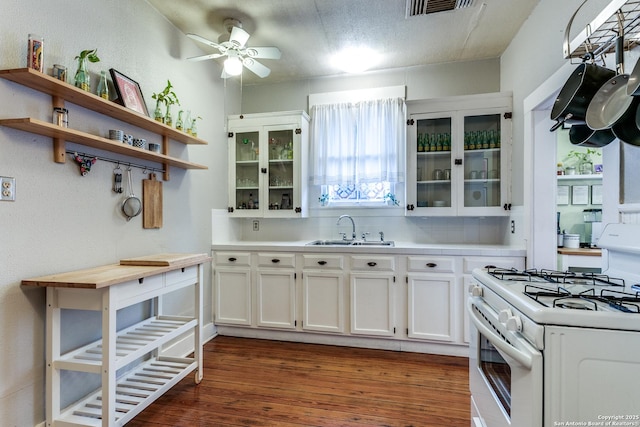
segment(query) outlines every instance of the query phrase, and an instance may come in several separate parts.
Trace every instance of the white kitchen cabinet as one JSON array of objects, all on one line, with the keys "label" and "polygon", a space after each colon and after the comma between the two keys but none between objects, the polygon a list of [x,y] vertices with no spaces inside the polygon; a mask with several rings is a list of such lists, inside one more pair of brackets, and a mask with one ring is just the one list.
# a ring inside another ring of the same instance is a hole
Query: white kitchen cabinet
[{"label": "white kitchen cabinet", "polygon": [[234,217],[263,217],[294,218],[307,216],[307,195],[306,186],[308,175],[309,116],[303,111],[253,114],[230,116],[228,120],[229,140],[229,176],[228,180],[229,194],[229,214]]},{"label": "white kitchen cabinet", "polygon": [[295,254],[275,253],[260,253],[257,255],[256,286],[257,294],[256,298],[257,308],[257,326],[282,329],[296,329],[296,287]]},{"label": "white kitchen cabinet", "polygon": [[484,215],[499,216],[508,215],[510,200],[509,188],[510,176],[511,124],[511,96],[506,94],[488,94],[409,103],[407,162],[407,216],[473,216]]},{"label": "white kitchen cabinet", "polygon": [[340,255],[318,254],[306,254],[302,256],[303,261],[302,280],[302,314],[303,318],[302,331],[309,331],[339,333],[344,333],[345,311],[345,277],[343,269],[344,256]]},{"label": "white kitchen cabinet", "polygon": [[[203,264],[210,259],[206,254],[164,254],[155,256],[124,260],[117,264],[23,280],[22,285],[29,286],[47,287],[46,329],[46,426],[121,426],[130,421],[146,407],[184,378],[195,370],[195,382],[199,383],[203,377],[202,364],[203,356],[201,330],[202,324]],[[61,338],[64,333],[62,313],[67,310],[85,310],[101,312],[101,328],[95,333],[102,338],[78,348],[67,351],[62,351]],[[65,408],[61,408],[61,390],[65,388],[63,371],[73,371],[76,375],[93,374],[101,378],[101,388]],[[172,293],[190,287],[194,289],[193,314],[185,317],[164,312],[162,298]],[[150,300],[152,307],[150,316],[131,326],[118,330],[116,326],[119,310]],[[163,346],[187,334],[193,334],[193,357],[170,357],[163,354]]]},{"label": "white kitchen cabinet", "polygon": [[252,289],[251,254],[247,252],[217,252],[214,257],[214,276],[215,322],[219,324],[241,325],[252,326]]},{"label": "white kitchen cabinet", "polygon": [[407,313],[409,338],[448,342],[456,342],[456,294],[455,259],[451,257],[434,257],[408,256],[407,295],[408,308]]},{"label": "white kitchen cabinet", "polygon": [[353,255],[351,259],[350,290],[350,306],[351,334],[360,335],[386,336],[391,337],[395,335],[395,303],[394,292],[396,279],[395,274],[395,257],[375,255]]}]

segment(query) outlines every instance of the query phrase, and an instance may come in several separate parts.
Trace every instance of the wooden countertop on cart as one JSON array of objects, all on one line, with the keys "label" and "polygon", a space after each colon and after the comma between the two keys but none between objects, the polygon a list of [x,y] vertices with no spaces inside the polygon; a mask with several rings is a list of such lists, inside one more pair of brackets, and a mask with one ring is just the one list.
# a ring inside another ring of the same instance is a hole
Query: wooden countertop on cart
[{"label": "wooden countertop on cart", "polygon": [[558,248],[557,253],[561,255],[568,255],[589,256],[601,256],[602,252],[600,248]]},{"label": "wooden countertop on cart", "polygon": [[206,254],[157,254],[136,258],[122,259],[119,264],[113,264],[74,271],[55,274],[22,280],[21,284],[25,286],[48,287],[63,287],[97,289],[133,280],[155,275],[174,270],[204,263],[210,261],[211,257]]}]

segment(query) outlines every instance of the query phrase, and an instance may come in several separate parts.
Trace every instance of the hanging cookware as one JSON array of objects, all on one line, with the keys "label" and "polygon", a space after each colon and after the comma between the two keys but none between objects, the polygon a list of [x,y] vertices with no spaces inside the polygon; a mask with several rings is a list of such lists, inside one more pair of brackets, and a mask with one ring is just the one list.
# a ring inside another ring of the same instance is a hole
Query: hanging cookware
[{"label": "hanging cookware", "polygon": [[571,144],[578,146],[589,147],[596,147],[600,148],[605,146],[612,142],[616,137],[611,129],[599,130],[598,131],[590,129],[586,124],[574,124],[569,131],[569,136]]},{"label": "hanging cookware", "polygon": [[142,209],[142,205],[141,201],[138,197],[134,195],[132,182],[131,175],[131,167],[127,168],[128,186],[128,195],[122,203],[121,209],[128,221],[140,214]]},{"label": "hanging cookware", "polygon": [[[587,63],[587,61],[593,60],[593,55],[589,53],[583,57],[583,63],[579,65],[573,72],[562,88],[554,103],[551,113],[551,119],[557,121],[549,131],[554,131],[560,127],[563,123],[572,124],[584,124],[587,109],[592,98],[606,81],[615,76],[616,73],[612,70],[592,63]],[[569,50],[569,36],[572,23],[577,14],[580,9],[587,1],[585,0],[578,8],[570,19],[565,30],[563,48],[564,56],[568,58]]]},{"label": "hanging cookware", "polygon": [[632,71],[629,75],[629,79],[627,83],[627,94],[631,96],[640,96],[640,60],[638,60],[635,65]]},{"label": "hanging cookware", "polygon": [[588,107],[594,96],[602,86],[606,82],[616,75],[614,71],[598,65],[590,63],[581,63],[573,72],[564,85],[554,103],[551,113],[551,119],[557,121],[549,131],[554,131],[560,127],[563,123],[571,123],[584,124]]},{"label": "hanging cookware", "polygon": [[615,47],[617,70],[618,74],[606,82],[595,95],[588,107],[586,117],[586,123],[591,129],[598,130],[610,128],[619,120],[631,106],[634,97],[627,96],[627,83],[630,75],[624,73],[624,38],[623,17],[619,15],[619,33],[615,41]]},{"label": "hanging cookware", "polygon": [[637,125],[637,118],[638,108],[640,105],[640,97],[628,96],[632,100],[630,105],[620,119],[616,122],[612,128],[613,132],[617,138],[624,142],[634,145],[640,145],[640,129]]}]

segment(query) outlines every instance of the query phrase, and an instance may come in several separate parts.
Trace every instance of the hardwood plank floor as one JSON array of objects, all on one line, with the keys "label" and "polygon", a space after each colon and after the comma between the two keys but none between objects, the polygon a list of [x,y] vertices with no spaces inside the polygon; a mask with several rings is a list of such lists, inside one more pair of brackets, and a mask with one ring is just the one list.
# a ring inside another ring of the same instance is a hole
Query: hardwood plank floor
[{"label": "hardwood plank floor", "polygon": [[292,427],[309,426],[363,426],[466,427],[470,426],[470,397],[468,387],[468,362],[466,358],[345,347],[228,337],[217,337],[204,346],[204,380],[196,386],[192,376],[187,377],[129,423],[127,427],[189,427],[272,426]]}]

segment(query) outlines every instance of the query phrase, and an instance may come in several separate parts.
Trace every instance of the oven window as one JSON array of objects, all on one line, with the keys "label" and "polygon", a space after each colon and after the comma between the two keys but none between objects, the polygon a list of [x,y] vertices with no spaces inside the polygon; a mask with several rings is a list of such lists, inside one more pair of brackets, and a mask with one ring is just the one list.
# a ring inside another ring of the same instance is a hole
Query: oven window
[{"label": "oven window", "polygon": [[511,415],[511,370],[509,365],[494,346],[489,341],[489,340],[480,333],[479,360],[480,369],[486,378],[490,386],[497,397],[499,402],[510,418]]}]

